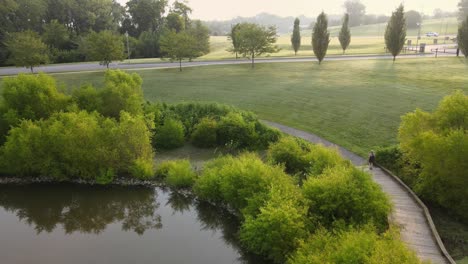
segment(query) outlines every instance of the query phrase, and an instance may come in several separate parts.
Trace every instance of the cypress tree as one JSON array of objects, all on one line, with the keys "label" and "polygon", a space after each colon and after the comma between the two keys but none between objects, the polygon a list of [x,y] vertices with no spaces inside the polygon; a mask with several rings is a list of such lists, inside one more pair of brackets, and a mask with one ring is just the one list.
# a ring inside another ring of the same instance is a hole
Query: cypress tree
[{"label": "cypress tree", "polygon": [[345,52],[345,51],[348,47],[351,41],[351,35],[349,27],[349,14],[345,14],[343,20],[342,28],[341,29],[339,33],[339,39],[341,46],[343,50],[343,55]]},{"label": "cypress tree", "polygon": [[387,49],[390,51],[393,57],[393,61],[395,61],[397,55],[399,55],[404,45],[406,38],[406,20],[404,14],[404,8],[401,3],[400,6],[393,12],[391,17],[387,25],[385,33],[385,41]]},{"label": "cypress tree", "polygon": [[291,40],[292,46],[295,52],[295,55],[297,55],[298,49],[299,51],[301,45],[300,26],[300,21],[297,17],[294,22],[293,35],[292,33]]},{"label": "cypress tree", "polygon": [[322,13],[318,16],[315,24],[313,29],[312,38],[312,45],[314,53],[317,58],[319,62],[320,65],[322,63],[321,62],[324,58],[326,54],[330,40],[329,35],[330,35],[327,28],[328,28],[328,19],[326,14],[322,11]]},{"label": "cypress tree", "polygon": [[458,42],[458,47],[462,52],[464,54],[465,58],[468,58],[468,16],[467,14],[466,18],[459,27],[458,32],[457,40]]}]

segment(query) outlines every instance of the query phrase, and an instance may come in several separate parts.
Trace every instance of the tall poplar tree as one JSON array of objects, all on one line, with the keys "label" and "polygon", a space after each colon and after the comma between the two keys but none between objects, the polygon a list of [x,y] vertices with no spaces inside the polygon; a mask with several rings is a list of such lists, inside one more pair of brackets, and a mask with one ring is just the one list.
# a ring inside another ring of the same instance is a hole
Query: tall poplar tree
[{"label": "tall poplar tree", "polygon": [[395,61],[397,55],[399,55],[404,45],[406,38],[406,21],[404,13],[404,8],[401,3],[400,6],[393,12],[391,17],[387,25],[385,33],[385,41],[387,49],[389,50],[393,57],[393,61]]},{"label": "tall poplar tree", "polygon": [[300,25],[300,21],[297,17],[294,22],[293,35],[292,33],[291,40],[292,46],[296,56],[297,54],[297,53],[300,48],[301,44]]},{"label": "tall poplar tree", "polygon": [[466,58],[468,58],[468,15],[467,15],[465,20],[463,21],[458,30],[458,34],[457,38],[458,44],[459,49],[461,50],[465,57]]},{"label": "tall poplar tree", "polygon": [[343,55],[351,42],[351,35],[349,27],[349,14],[346,13],[344,16],[343,21],[342,27],[339,33],[339,39],[341,46],[343,50]]},{"label": "tall poplar tree", "polygon": [[313,29],[312,38],[312,45],[314,53],[318,60],[320,65],[326,54],[330,40],[329,36],[328,25],[328,19],[326,14],[322,10],[322,13],[318,16],[315,24]]}]

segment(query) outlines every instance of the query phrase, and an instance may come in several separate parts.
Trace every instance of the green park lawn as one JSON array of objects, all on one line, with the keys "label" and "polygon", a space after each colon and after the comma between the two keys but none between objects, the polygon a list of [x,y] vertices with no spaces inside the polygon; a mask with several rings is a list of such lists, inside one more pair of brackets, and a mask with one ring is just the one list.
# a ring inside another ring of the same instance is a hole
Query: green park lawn
[{"label": "green park lawn", "polygon": [[[364,156],[370,149],[396,143],[400,116],[417,108],[433,110],[441,98],[456,89],[461,89],[468,93],[468,62],[461,58],[421,58],[419,59],[398,59],[394,65],[391,60],[326,61],[320,66],[316,63],[277,63],[259,64],[252,70],[249,65],[235,65],[209,66],[186,68],[181,72],[176,69],[131,70],[142,76],[145,98],[150,101],[173,102],[196,101],[225,103],[255,112],[263,119],[277,122],[314,133]],[[78,86],[86,83],[101,84],[103,80],[103,72],[56,74],[56,79],[67,86]]]}]

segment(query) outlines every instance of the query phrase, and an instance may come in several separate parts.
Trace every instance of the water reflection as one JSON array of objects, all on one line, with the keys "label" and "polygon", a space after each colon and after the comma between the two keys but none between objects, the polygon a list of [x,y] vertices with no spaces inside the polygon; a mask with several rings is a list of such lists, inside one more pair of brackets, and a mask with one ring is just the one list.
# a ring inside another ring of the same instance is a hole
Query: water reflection
[{"label": "water reflection", "polygon": [[[268,262],[261,258],[243,251],[238,240],[238,233],[240,225],[238,219],[226,210],[198,200],[191,193],[172,191],[167,189],[136,187],[102,186],[83,186],[64,184],[44,184],[42,185],[0,185],[0,206],[10,213],[17,216],[19,220],[33,227],[37,233],[50,233],[59,228],[63,229],[66,234],[72,236],[74,232],[99,235],[108,228],[110,224],[116,224],[122,228],[120,230],[133,232],[141,236],[148,230],[157,230],[162,229],[165,221],[168,229],[172,221],[182,219],[194,219],[183,223],[185,229],[188,225],[200,231],[207,231],[221,236],[222,241],[238,253],[237,263],[254,263],[259,264]],[[151,235],[155,240],[159,236]],[[144,243],[147,237],[139,243]],[[203,241],[196,241],[195,243],[203,243]],[[164,243],[158,246],[164,247]]]},{"label": "water reflection", "polygon": [[141,235],[148,229],[162,228],[161,217],[156,212],[159,206],[155,190],[150,188],[143,188],[121,187],[116,186],[110,187],[101,186],[97,187],[91,187],[62,184],[47,185],[30,185],[26,186],[6,185],[0,186],[0,206],[13,213],[21,220],[33,226],[38,233],[45,232],[52,232],[58,225],[62,226],[67,235],[75,232],[99,234],[106,229],[107,225],[116,222],[122,222],[122,230],[134,232]]}]

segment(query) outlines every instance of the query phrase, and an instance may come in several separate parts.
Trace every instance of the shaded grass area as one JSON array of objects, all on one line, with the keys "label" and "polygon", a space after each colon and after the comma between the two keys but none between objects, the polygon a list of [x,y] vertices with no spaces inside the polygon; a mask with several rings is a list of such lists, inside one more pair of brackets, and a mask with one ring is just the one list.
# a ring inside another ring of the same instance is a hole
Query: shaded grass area
[{"label": "shaded grass area", "polygon": [[[181,102],[186,101],[218,102],[232,105],[256,112],[260,118],[281,123],[316,134],[361,155],[378,146],[395,145],[400,116],[419,107],[425,110],[433,110],[441,98],[456,89],[468,90],[468,64],[464,59],[452,58],[399,59],[395,64],[388,60],[334,61],[326,62],[320,66],[316,63],[283,63],[257,64],[253,71],[249,65],[234,65],[185,68],[182,73],[175,69],[136,70],[143,78],[143,88],[146,99],[150,101]],[[56,74],[57,79],[68,86],[76,86],[86,83],[101,84],[103,80],[103,73],[76,73],[74,74]]]}]

